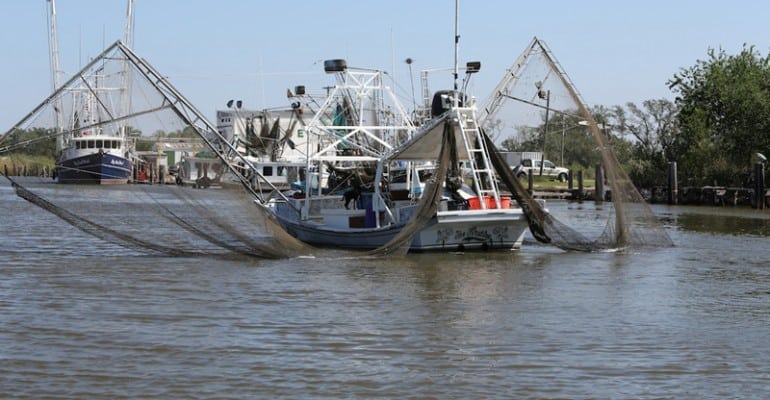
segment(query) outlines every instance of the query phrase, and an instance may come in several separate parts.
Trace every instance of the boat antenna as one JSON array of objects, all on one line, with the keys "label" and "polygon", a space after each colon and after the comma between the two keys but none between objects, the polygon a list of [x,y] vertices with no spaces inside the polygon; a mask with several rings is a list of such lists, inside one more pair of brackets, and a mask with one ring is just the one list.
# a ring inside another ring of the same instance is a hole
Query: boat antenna
[{"label": "boat antenna", "polygon": [[455,30],[454,53],[454,94],[454,102],[453,106],[456,108],[459,107],[458,88],[458,69],[459,47],[459,0],[455,0]]}]

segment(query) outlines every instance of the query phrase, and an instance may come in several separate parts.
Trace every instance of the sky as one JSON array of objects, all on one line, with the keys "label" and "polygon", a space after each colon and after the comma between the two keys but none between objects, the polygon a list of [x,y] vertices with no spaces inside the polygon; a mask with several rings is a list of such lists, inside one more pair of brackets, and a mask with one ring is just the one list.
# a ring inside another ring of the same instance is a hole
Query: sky
[{"label": "sky", "polygon": [[[323,73],[323,60],[343,58],[351,66],[387,70],[395,80],[395,91],[409,101],[412,91],[407,58],[413,59],[411,76],[418,87],[420,70],[452,67],[454,62],[455,0],[337,0],[333,1],[191,0],[135,0],[134,50],[168,78],[172,84],[211,120],[229,99],[242,99],[245,108],[257,109],[287,106],[286,90],[304,84],[309,92],[319,92],[333,81]],[[459,58],[462,66],[467,61],[482,61],[481,71],[473,78],[471,90],[480,99],[486,99],[508,69],[535,36],[546,42],[588,104],[610,106],[674,97],[666,83],[677,72],[708,58],[708,49],[721,49],[730,54],[738,54],[746,43],[764,56],[770,49],[770,2],[735,0],[730,2],[706,0],[570,1],[527,2],[500,0],[459,0]],[[47,0],[0,0],[0,133],[6,132],[52,92],[48,40]],[[127,0],[56,0],[61,69],[71,75],[116,40],[123,40]],[[449,76],[445,87],[453,85]]]}]

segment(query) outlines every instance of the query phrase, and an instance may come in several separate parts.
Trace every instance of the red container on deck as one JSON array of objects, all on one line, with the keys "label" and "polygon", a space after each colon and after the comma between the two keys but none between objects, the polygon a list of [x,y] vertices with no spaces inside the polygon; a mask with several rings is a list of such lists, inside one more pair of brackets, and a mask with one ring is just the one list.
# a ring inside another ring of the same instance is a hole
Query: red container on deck
[{"label": "red container on deck", "polygon": [[[474,210],[481,209],[481,198],[479,197],[468,198],[469,209]],[[486,209],[495,209],[497,208],[494,197],[488,196],[484,196],[483,199],[485,203]],[[500,204],[502,209],[510,208],[510,197],[500,197]]]}]

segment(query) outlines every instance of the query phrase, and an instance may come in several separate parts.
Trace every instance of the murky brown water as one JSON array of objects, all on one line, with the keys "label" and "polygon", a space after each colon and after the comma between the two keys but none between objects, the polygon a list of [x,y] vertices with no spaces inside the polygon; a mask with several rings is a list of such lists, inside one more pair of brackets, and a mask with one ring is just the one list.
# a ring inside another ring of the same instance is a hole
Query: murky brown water
[{"label": "murky brown water", "polygon": [[[362,259],[347,253],[323,252],[312,258],[265,260],[242,256],[194,257],[150,256],[101,241],[74,229],[17,197],[4,182],[0,190],[0,398],[239,398],[765,398],[770,391],[770,253],[770,211],[705,208],[655,208],[677,245],[673,248],[636,250],[616,253],[568,253],[530,243],[517,253],[417,254],[395,259]],[[568,219],[593,207],[551,202],[552,211]]]}]

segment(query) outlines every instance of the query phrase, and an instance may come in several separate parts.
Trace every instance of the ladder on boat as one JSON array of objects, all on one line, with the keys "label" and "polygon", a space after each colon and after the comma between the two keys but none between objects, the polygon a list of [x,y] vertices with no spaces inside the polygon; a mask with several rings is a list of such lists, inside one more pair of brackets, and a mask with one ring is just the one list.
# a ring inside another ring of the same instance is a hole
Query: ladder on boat
[{"label": "ladder on boat", "polygon": [[468,166],[473,176],[473,180],[474,190],[480,198],[480,204],[482,209],[487,209],[487,198],[494,199],[495,208],[501,208],[501,203],[495,171],[492,166],[487,146],[479,127],[474,108],[458,108],[458,114],[459,124],[462,135],[463,144],[469,159]]}]

